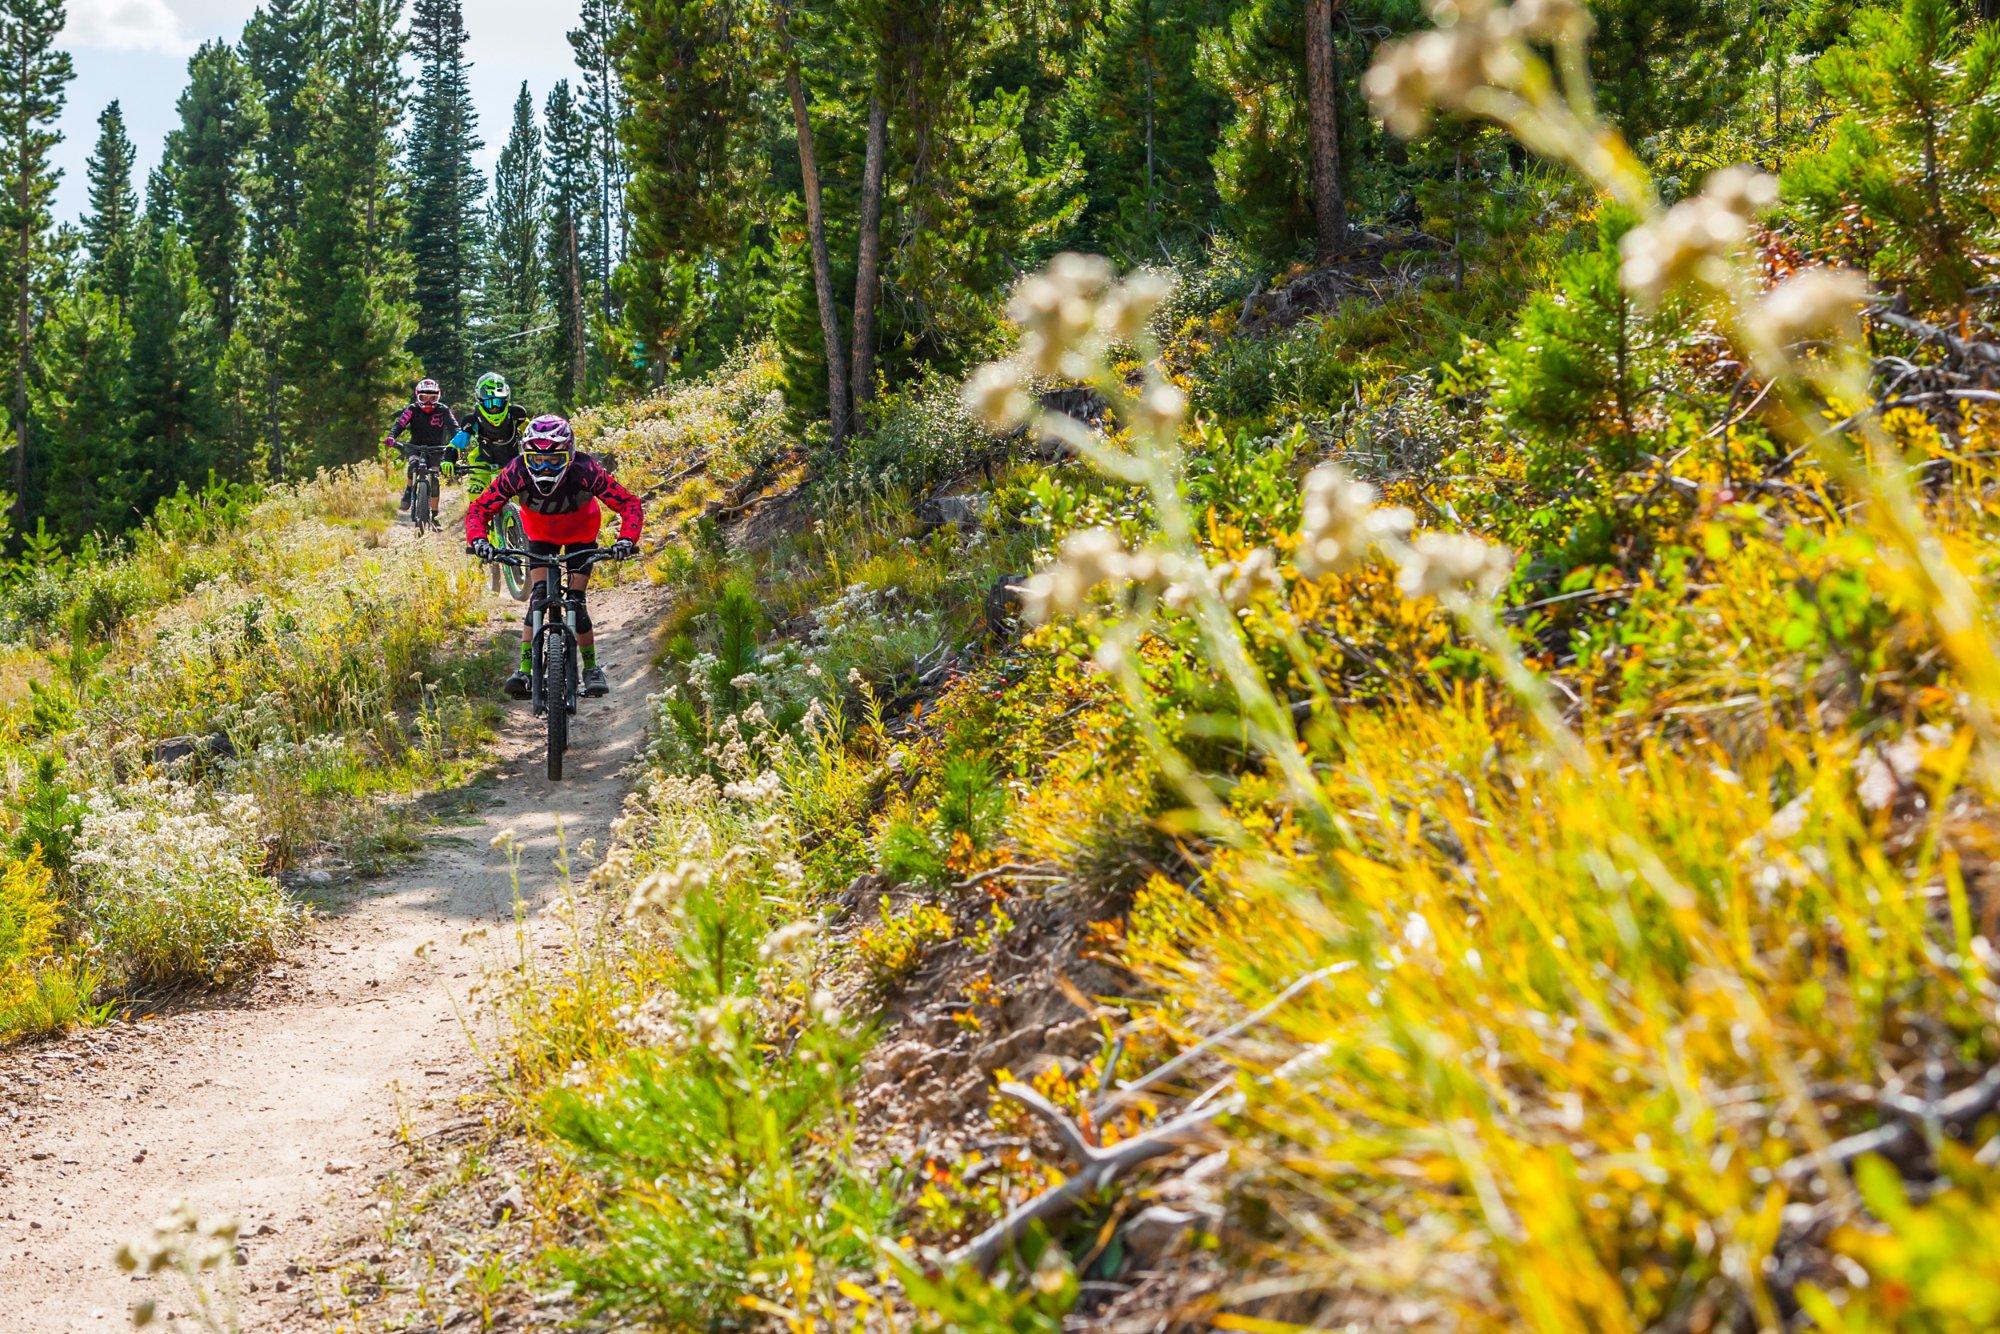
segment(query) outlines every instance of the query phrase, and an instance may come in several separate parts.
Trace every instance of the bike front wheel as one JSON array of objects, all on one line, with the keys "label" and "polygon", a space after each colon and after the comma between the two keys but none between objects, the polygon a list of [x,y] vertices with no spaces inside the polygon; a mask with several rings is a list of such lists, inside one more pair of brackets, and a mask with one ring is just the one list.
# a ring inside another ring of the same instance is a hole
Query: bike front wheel
[{"label": "bike front wheel", "polygon": [[[500,547],[508,551],[525,552],[527,545],[517,506],[511,503],[500,514],[497,526]],[[517,601],[525,601],[528,595],[529,584],[527,571],[519,566],[508,565],[502,567],[504,583],[510,595]]]},{"label": "bike front wheel", "polygon": [[430,508],[432,493],[432,483],[428,476],[419,476],[413,481],[411,493],[411,521],[417,533],[421,536],[432,522]]},{"label": "bike front wheel", "polygon": [[571,662],[568,642],[564,636],[551,634],[544,638],[542,655],[543,693],[547,727],[547,777],[553,781],[561,779],[568,736]]}]

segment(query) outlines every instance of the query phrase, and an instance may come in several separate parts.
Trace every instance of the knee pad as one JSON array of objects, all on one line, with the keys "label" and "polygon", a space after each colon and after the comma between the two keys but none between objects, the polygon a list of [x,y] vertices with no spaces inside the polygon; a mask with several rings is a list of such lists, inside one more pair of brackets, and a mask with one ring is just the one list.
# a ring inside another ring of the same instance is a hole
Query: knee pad
[{"label": "knee pad", "polygon": [[577,590],[575,595],[577,600],[576,629],[579,636],[589,635],[593,633],[593,624],[588,608],[586,590]]}]

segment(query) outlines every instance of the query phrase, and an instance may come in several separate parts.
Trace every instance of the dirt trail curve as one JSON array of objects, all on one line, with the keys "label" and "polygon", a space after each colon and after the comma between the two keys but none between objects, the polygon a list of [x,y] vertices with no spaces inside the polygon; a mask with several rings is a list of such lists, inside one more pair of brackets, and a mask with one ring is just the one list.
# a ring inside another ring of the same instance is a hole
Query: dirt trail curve
[{"label": "dirt trail curve", "polygon": [[[607,699],[583,704],[561,784],[545,780],[540,728],[524,707],[510,709],[500,745],[499,782],[481,788],[486,806],[471,826],[440,830],[415,863],[358,888],[352,905],[323,916],[309,941],[248,988],[157,1017],[0,1054],[0,1332],[129,1328],[128,1310],[152,1285],[115,1270],[113,1249],[179,1200],[242,1218],[246,1328],[294,1327],[297,1292],[285,1269],[353,1226],[378,1173],[400,1161],[395,1137],[404,1116],[419,1134],[451,1118],[450,1094],[468,1086],[474,1061],[455,1006],[511,933],[476,929],[512,920],[514,891],[505,856],[489,843],[504,828],[522,839],[521,894],[531,912],[555,892],[558,813],[570,849],[593,837],[601,846],[625,792],[627,766],[643,736],[649,653],[644,589],[632,586],[592,596],[603,661],[617,688]],[[495,601],[492,626],[514,621],[516,604]],[[177,1289],[157,1292],[169,1310]]]}]

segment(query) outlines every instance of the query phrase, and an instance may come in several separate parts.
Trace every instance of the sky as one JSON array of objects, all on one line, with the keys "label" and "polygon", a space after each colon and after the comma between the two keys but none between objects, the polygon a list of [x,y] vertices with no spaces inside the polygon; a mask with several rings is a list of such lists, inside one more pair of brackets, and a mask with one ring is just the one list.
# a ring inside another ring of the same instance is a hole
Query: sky
[{"label": "sky", "polygon": [[[72,55],[75,72],[59,127],[65,137],[53,156],[62,173],[55,210],[58,221],[77,220],[86,211],[85,165],[95,143],[97,117],[109,100],[119,99],[139,155],[135,183],[142,190],[147,172],[158,162],[164,138],[176,121],[176,103],[186,81],[186,61],[200,43],[216,36],[235,41],[256,0],[68,0],[68,20],[62,43]],[[472,87],[484,147],[476,161],[489,173],[511,123],[513,103],[523,79],[528,82],[538,107],[558,78],[576,78],[566,33],[576,23],[579,0],[465,0]]]}]

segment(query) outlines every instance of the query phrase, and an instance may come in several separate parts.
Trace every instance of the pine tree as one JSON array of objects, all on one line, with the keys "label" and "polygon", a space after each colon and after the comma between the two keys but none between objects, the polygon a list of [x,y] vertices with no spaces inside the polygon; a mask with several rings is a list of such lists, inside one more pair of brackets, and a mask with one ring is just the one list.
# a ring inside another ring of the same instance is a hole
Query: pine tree
[{"label": "pine tree", "polygon": [[65,21],[62,0],[0,0],[0,223],[0,289],[8,305],[5,333],[0,335],[11,379],[10,413],[13,427],[12,474],[15,512],[24,518],[33,440],[29,387],[35,352],[35,320],[39,299],[38,282],[52,200],[59,174],[48,159],[60,136],[53,126],[62,109],[73,70],[70,56],[56,45]]},{"label": "pine tree", "polygon": [[546,193],[541,133],[529,88],[524,81],[517,97],[509,136],[496,163],[486,239],[479,365],[497,369],[513,383],[518,397],[531,395],[542,379],[533,339],[547,309],[544,299],[542,237]]},{"label": "pine tree", "polygon": [[1851,40],[1823,54],[1814,69],[1822,85],[1845,110],[1823,149],[1798,159],[1784,175],[1785,190],[1837,246],[1880,281],[1907,290],[1922,309],[1957,309],[1965,303],[1968,290],[1990,279],[1992,254],[2000,233],[2000,26],[1961,29],[1949,0],[1904,0],[1896,13],[1870,12],[1856,19]]},{"label": "pine tree", "polygon": [[[664,374],[689,326],[683,302],[700,281],[696,273],[737,241],[742,229],[741,201],[752,193],[739,144],[754,122],[755,72],[736,34],[735,6],[723,0],[625,0],[627,23],[621,36],[620,62],[633,103],[622,130],[631,214],[630,248],[619,278],[623,323],[640,342],[655,377]],[[556,126],[545,116],[545,131],[552,160],[556,151]]]},{"label": "pine tree", "polygon": [[596,189],[591,131],[574,100],[567,80],[557,82],[547,101],[544,114],[548,181],[544,236],[545,256],[543,271],[554,327],[547,343],[546,359],[552,391],[559,407],[568,411],[583,400],[588,388],[588,282],[584,266],[587,216]]},{"label": "pine tree", "polygon": [[126,131],[120,101],[113,100],[100,115],[98,144],[87,163],[89,210],[83,224],[90,282],[122,311],[131,291],[137,199],[133,179],[136,151]]},{"label": "pine tree", "polygon": [[582,0],[579,25],[568,34],[580,76],[580,108],[593,140],[595,192],[590,231],[590,269],[607,322],[617,319],[612,273],[624,250],[629,225],[625,199],[625,168],[618,134],[628,109],[618,64],[622,17],[617,0]]},{"label": "pine tree", "polygon": [[304,97],[308,81],[324,61],[331,25],[321,0],[269,0],[246,24],[241,44],[243,58],[264,94],[265,128],[256,145],[255,179],[262,192],[251,220],[247,250],[252,271],[245,322],[249,346],[263,380],[257,402],[247,410],[260,423],[271,475],[283,479],[292,469],[286,440],[301,411],[298,387],[284,374],[284,350],[298,335],[299,322],[306,316],[287,299],[295,255],[303,186],[301,167],[308,139],[308,110]]},{"label": "pine tree", "polygon": [[1084,36],[1073,76],[1058,90],[1061,132],[1083,152],[1087,203],[1080,245],[1106,251],[1127,264],[1159,259],[1202,238],[1219,223],[1214,167],[1215,131],[1226,115],[1228,103],[1194,73],[1200,33],[1220,18],[1217,0],[1184,4],[1160,0],[1108,0]]},{"label": "pine tree", "polygon": [[411,184],[408,211],[408,245],[417,280],[426,295],[420,323],[408,343],[425,373],[439,379],[449,399],[470,392],[473,373],[468,330],[468,297],[473,287],[473,263],[479,247],[478,207],[484,184],[471,159],[478,147],[465,50],[466,39],[461,0],[415,0],[410,39],[420,58],[419,89],[408,147],[408,174]]},{"label": "pine tree", "polygon": [[1596,25],[1591,44],[1591,67],[1606,114],[1633,143],[1660,132],[1716,122],[1720,114],[1742,99],[1755,65],[1755,0],[1592,0],[1590,7]]},{"label": "pine tree", "polygon": [[[1202,77],[1235,106],[1213,157],[1227,225],[1254,251],[1275,262],[1295,256],[1302,238],[1311,238],[1322,262],[1341,249],[1345,216],[1364,202],[1372,173],[1355,171],[1355,163],[1374,157],[1377,131],[1358,98],[1359,79],[1380,40],[1418,25],[1424,13],[1412,0],[1347,0],[1328,47],[1320,47],[1329,18],[1324,0],[1242,0],[1203,37],[1197,65]],[[1338,144],[1329,156],[1327,115]],[[1338,189],[1338,207],[1327,191]],[[1315,75],[1314,59],[1326,62]],[[1321,179],[1331,167],[1336,179]]]},{"label": "pine tree", "polygon": [[131,304],[130,430],[131,456],[127,466],[136,514],[143,515],[182,485],[198,490],[221,461],[217,452],[218,409],[214,371],[219,348],[214,319],[197,256],[164,215],[150,210],[143,229]]},{"label": "pine tree", "polygon": [[219,334],[225,339],[234,331],[237,313],[248,280],[246,250],[248,224],[258,187],[255,181],[255,147],[266,132],[262,95],[247,65],[228,44],[213,40],[203,45],[189,61],[189,83],[179,99],[180,126],[168,136],[165,158],[174,181],[177,208],[183,232],[193,252],[197,275],[208,295]]},{"label": "pine tree", "polygon": [[[138,496],[129,492],[131,330],[113,295],[99,287],[82,287],[55,302],[40,333],[36,382],[31,396],[37,437],[45,443],[34,507],[60,535],[73,541],[93,531],[117,532],[131,525]],[[138,235],[129,223],[120,241],[129,263]]]},{"label": "pine tree", "polygon": [[412,325],[412,273],[403,235],[403,189],[397,168],[394,135],[405,109],[407,86],[399,64],[405,45],[397,26],[398,0],[353,0],[335,22],[328,61],[310,75],[301,96],[306,126],[296,259],[285,283],[286,303],[311,317],[295,324],[285,348],[286,371],[309,409],[302,417],[300,435],[308,450],[307,464],[347,463],[371,453],[390,404],[406,395],[412,364],[404,346]]}]

